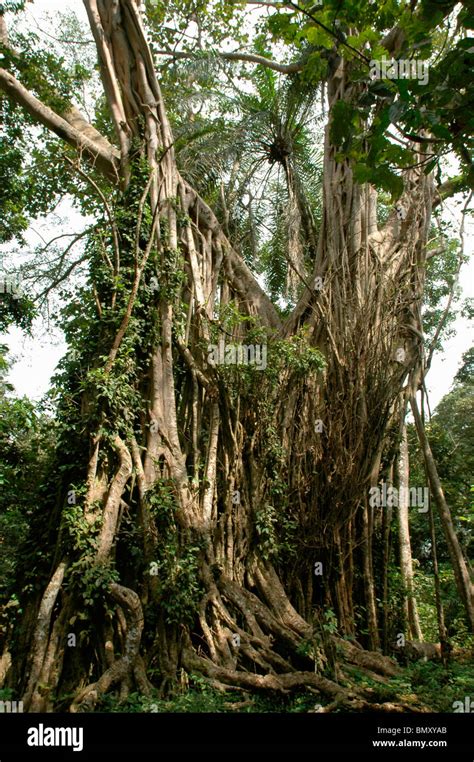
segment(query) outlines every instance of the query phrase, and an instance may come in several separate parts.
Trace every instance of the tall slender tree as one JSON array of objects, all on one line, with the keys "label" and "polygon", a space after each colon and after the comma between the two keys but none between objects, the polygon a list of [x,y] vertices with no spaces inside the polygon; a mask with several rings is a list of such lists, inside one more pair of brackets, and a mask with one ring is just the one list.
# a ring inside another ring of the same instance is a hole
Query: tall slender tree
[{"label": "tall slender tree", "polygon": [[406,424],[403,424],[402,437],[398,459],[399,515],[398,514],[399,525],[400,571],[406,596],[405,613],[408,634],[411,639],[419,641],[423,640],[415,595],[413,565],[411,549],[409,519],[409,457]]}]

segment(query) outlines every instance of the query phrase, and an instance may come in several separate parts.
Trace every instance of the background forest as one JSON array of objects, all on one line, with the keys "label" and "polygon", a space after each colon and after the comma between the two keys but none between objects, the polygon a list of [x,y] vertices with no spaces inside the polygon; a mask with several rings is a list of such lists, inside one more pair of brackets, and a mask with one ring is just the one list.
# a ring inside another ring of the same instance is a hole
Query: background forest
[{"label": "background forest", "polygon": [[[460,315],[472,318],[472,304],[461,295],[474,180],[472,161],[474,6],[442,0],[283,2],[84,0],[80,9],[40,18],[28,1],[0,1],[0,243],[0,331],[19,326],[28,335],[60,328],[68,345],[46,397],[39,403],[17,395],[7,378],[13,361],[4,342],[0,348],[0,700],[23,700],[26,711],[221,712],[451,711],[474,692],[474,483],[474,348],[466,352],[449,392],[431,412],[425,379]],[[371,74],[375,61],[423,62],[430,78]],[[218,348],[246,348],[248,361],[216,360]],[[46,219],[49,238],[32,247],[29,228]]]}]

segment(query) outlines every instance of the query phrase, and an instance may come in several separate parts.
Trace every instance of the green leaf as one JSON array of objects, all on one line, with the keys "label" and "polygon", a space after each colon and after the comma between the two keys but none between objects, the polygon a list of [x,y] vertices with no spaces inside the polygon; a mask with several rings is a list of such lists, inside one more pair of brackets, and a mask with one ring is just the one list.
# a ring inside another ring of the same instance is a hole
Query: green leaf
[{"label": "green leaf", "polygon": [[348,141],[353,132],[353,126],[352,121],[356,112],[354,107],[350,104],[343,100],[340,100],[333,106],[331,114],[330,137],[332,143],[337,146],[342,145]]}]

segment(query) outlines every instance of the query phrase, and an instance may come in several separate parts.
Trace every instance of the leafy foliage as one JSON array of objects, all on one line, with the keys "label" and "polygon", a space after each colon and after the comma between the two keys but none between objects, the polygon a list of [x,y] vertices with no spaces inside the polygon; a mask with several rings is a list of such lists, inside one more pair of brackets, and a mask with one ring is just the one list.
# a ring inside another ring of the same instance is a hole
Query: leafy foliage
[{"label": "leafy foliage", "polygon": [[38,495],[39,481],[44,478],[50,466],[54,436],[54,428],[51,421],[29,399],[14,397],[12,386],[4,381],[9,365],[6,353],[6,347],[0,345],[0,564],[2,571],[0,582],[0,601],[5,603],[9,596],[18,591],[17,585],[18,569],[24,545],[31,533],[31,519]]},{"label": "leafy foliage", "polygon": [[184,538],[178,535],[174,517],[175,503],[172,484],[158,481],[151,492],[147,495],[151,513],[157,528],[156,558],[154,572],[159,582],[160,596],[160,604],[165,612],[165,619],[169,624],[193,623],[203,592],[202,583],[199,576],[199,560],[203,546],[197,537],[194,542],[186,542]]}]

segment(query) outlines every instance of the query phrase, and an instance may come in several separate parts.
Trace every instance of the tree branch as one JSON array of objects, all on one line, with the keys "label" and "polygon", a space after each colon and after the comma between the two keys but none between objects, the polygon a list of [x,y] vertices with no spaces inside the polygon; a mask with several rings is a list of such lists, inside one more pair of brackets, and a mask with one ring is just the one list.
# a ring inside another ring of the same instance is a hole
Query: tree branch
[{"label": "tree branch", "polygon": [[[108,178],[116,182],[118,178],[118,165],[119,153],[101,135],[101,140],[97,141],[81,130],[87,123],[80,115],[77,109],[72,108],[69,116],[76,126],[71,123],[64,117],[59,115],[30,92],[7,70],[0,68],[0,88],[16,103],[21,106],[38,122],[45,126],[70,145],[86,154]],[[92,126],[88,125],[93,133],[99,134]]]},{"label": "tree branch", "polygon": [[334,39],[345,47],[350,50],[366,63],[369,64],[370,60],[365,55],[348,43],[342,35],[324,24],[307,10],[291,0],[279,3],[265,2],[262,0],[246,0],[246,4],[270,7],[276,10],[280,10],[284,8],[298,12],[306,16],[315,24],[323,30]]},{"label": "tree branch", "polygon": [[86,182],[90,184],[101,200],[104,206],[109,223],[111,228],[113,244],[114,248],[115,260],[114,276],[117,276],[120,268],[120,247],[118,229],[110,206],[105,196],[95,181],[82,170],[78,163],[74,163],[69,157],[65,156],[64,157],[67,162]]},{"label": "tree branch", "polygon": [[[286,64],[282,64],[257,54],[240,52],[236,51],[234,52],[218,52],[218,57],[224,60],[235,61],[240,61],[259,64],[277,72],[287,74],[296,73],[302,71],[304,65],[302,61]],[[199,56],[192,52],[179,51],[157,50],[156,54],[170,57],[177,60],[182,59],[196,58]]]},{"label": "tree branch", "polygon": [[52,282],[36,297],[35,301],[43,299],[49,295],[49,293],[61,283],[68,278],[75,268],[87,260],[89,257],[88,253],[82,255],[79,259],[73,262],[69,265],[61,276],[59,276]]},{"label": "tree branch", "polygon": [[468,181],[466,177],[461,175],[448,179],[436,188],[437,197],[433,200],[433,208],[435,208],[448,198],[458,193],[469,189]]},{"label": "tree branch", "polygon": [[[46,111],[43,116],[49,120],[41,122],[47,127],[63,138],[63,133],[59,134],[51,124],[50,119],[51,115],[57,119],[63,119],[86,139],[95,144],[93,154],[94,161],[96,161],[97,149],[100,149],[104,156],[120,159],[120,154],[99,131],[92,126],[72,103],[63,114],[59,115],[36,98],[37,103],[34,102],[35,97],[28,91],[24,89],[20,82],[10,73],[11,78],[8,83],[11,91],[5,90],[16,103],[25,107],[34,118],[39,120],[38,104]],[[9,40],[8,30],[3,13],[0,10],[0,41],[10,52],[14,59],[21,60],[21,53],[12,47]],[[30,96],[30,107],[35,110],[30,110],[25,102],[26,96]],[[76,147],[78,143],[67,141]],[[116,173],[112,179],[116,180]],[[87,149],[86,146],[78,146]]]},{"label": "tree branch", "polygon": [[337,41],[345,47],[350,50],[366,63],[370,65],[370,59],[346,41],[343,35],[328,27],[307,10],[301,7],[296,3],[290,0],[286,7],[290,7],[308,17],[318,26]]},{"label": "tree branch", "polygon": [[182,180],[185,193],[184,205],[188,213],[193,209],[201,224],[214,232],[220,239],[225,253],[224,264],[229,282],[242,299],[249,301],[257,310],[259,315],[263,318],[268,326],[277,331],[281,329],[282,325],[281,320],[275,307],[270,299],[260,285],[245,261],[228,240],[220,223],[212,210],[201,197],[183,178]]},{"label": "tree branch", "polygon": [[[106,35],[111,33],[110,24],[104,26],[100,11],[104,11],[104,4],[93,0],[83,0],[87,10],[91,27],[96,43],[105,91],[112,111],[116,108],[115,118],[118,123],[118,134],[125,150],[125,155],[111,145],[90,125],[83,118],[78,109],[68,108],[67,115],[60,116],[34,96],[8,71],[0,68],[0,90],[4,90],[15,102],[21,106],[35,119],[78,150],[86,154],[113,183],[118,185],[123,174],[123,163],[127,158],[127,138],[122,122],[125,112],[120,86],[127,90],[127,81],[121,82],[120,72],[116,70],[111,44]],[[281,327],[281,320],[274,306],[243,259],[228,241],[214,213],[197,193],[185,184],[188,207],[195,206],[199,220],[206,220],[207,225],[221,241],[225,254],[225,264],[230,282],[235,291],[253,306],[268,326],[278,331]],[[133,9],[123,0],[125,9],[130,15],[127,31],[140,55],[139,68],[144,66],[150,80],[150,93],[146,87],[140,88],[141,96],[147,103],[150,96],[156,99],[157,114],[161,127],[159,141],[167,151],[168,160],[175,162],[170,151],[170,132],[150,52],[142,29]],[[134,297],[132,293],[129,308],[133,303]],[[131,61],[130,70],[136,65]],[[131,100],[128,107],[133,110]],[[262,62],[268,60],[262,57]]]}]

